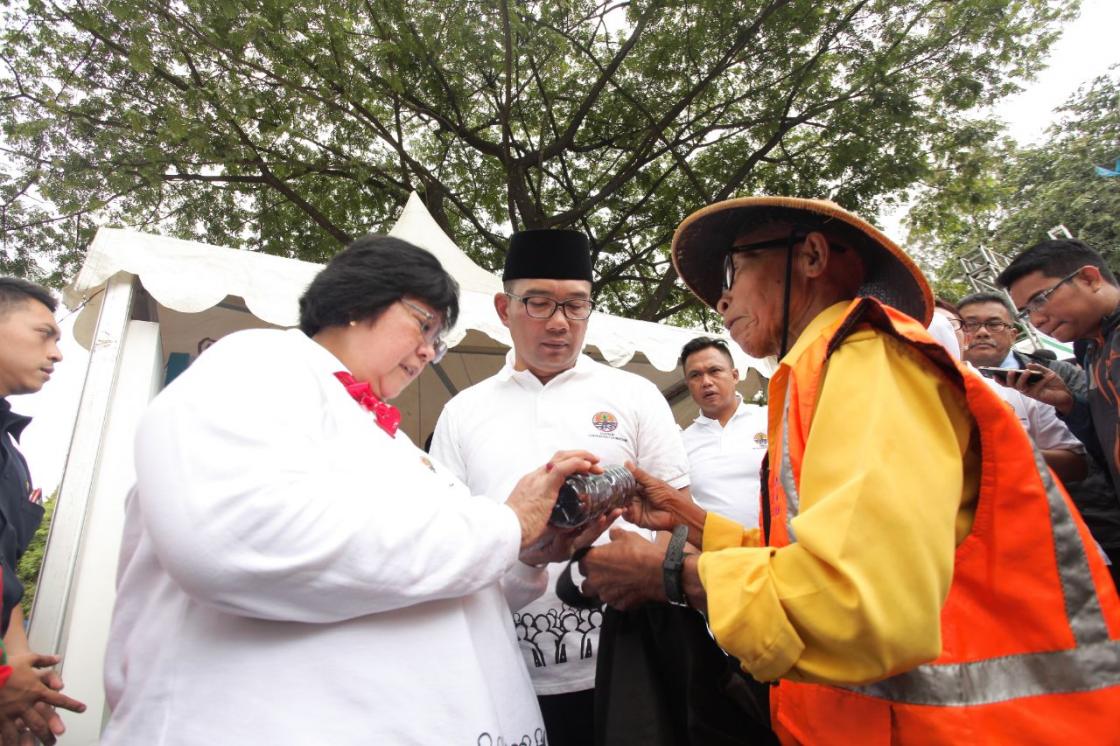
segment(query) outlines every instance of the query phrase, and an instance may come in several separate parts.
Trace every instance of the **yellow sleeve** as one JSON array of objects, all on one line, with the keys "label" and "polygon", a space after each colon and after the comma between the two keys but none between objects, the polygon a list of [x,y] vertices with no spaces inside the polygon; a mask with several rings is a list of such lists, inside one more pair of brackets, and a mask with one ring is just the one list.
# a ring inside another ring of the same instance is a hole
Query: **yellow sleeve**
[{"label": "yellow sleeve", "polygon": [[707,594],[710,627],[723,648],[740,659],[745,669],[760,680],[787,679],[828,683],[862,683],[883,678],[935,658],[941,652],[939,614],[951,581],[955,545],[970,528],[976,480],[970,443],[974,423],[961,395],[903,343],[874,331],[860,331],[850,337],[830,358],[805,449],[800,480],[800,514],[791,522],[797,542],[782,548],[728,548],[700,555],[699,572]]},{"label": "yellow sleeve", "polygon": [[757,529],[746,529],[741,525],[733,520],[712,512],[707,512],[703,532],[702,551],[707,552],[733,547],[748,546],[756,547],[761,545],[761,532]]}]

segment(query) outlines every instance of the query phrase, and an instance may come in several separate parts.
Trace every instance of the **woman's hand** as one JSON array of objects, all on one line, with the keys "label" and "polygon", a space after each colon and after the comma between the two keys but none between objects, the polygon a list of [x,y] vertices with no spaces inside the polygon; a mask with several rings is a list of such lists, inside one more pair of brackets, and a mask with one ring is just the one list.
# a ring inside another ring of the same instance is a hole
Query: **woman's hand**
[{"label": "woman's hand", "polygon": [[548,521],[564,480],[573,473],[602,473],[603,469],[597,465],[598,457],[588,451],[561,451],[556,453],[546,465],[525,476],[518,482],[506,503],[516,514],[521,526],[521,548],[523,553],[534,548],[544,537]]},{"label": "woman's hand", "polygon": [[621,508],[599,516],[582,528],[570,529],[561,529],[549,526],[538,541],[532,546],[522,551],[519,558],[523,563],[538,566],[548,563],[566,561],[578,550],[592,544],[622,513]]},{"label": "woman's hand", "polygon": [[634,476],[639,486],[638,496],[627,506],[623,515],[626,520],[636,525],[653,530],[670,531],[678,524],[687,524],[694,530],[702,531],[705,518],[705,512],[678,490],[667,483],[654,477],[630,462],[626,462],[626,466]]}]

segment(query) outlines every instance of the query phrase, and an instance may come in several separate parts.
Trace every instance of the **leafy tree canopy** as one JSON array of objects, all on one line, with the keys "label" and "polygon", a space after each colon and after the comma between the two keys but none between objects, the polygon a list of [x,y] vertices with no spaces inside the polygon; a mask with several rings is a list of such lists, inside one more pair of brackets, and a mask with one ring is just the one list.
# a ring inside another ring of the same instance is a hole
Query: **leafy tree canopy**
[{"label": "leafy tree canopy", "polygon": [[1114,169],[1120,156],[1120,66],[1115,67],[1079,90],[1058,110],[1059,116],[1040,144],[1024,147],[998,135],[998,128],[992,122],[980,123],[959,142],[958,147],[947,151],[928,181],[929,188],[915,204],[908,217],[912,245],[920,245],[930,263],[941,265],[940,288],[951,297],[966,290],[958,259],[984,246],[1010,259],[1032,245],[1048,238],[1048,231],[1062,224],[1075,237],[1085,241],[1104,254],[1113,266],[1120,266],[1120,176],[1106,177],[1097,174],[1096,166]]},{"label": "leafy tree canopy", "polygon": [[29,0],[4,10],[1,117],[10,165],[2,184],[5,262],[26,263],[29,256],[48,254],[69,274],[97,224],[124,224],[184,237],[321,261],[354,235],[387,227],[412,189],[419,191],[440,224],[484,267],[499,267],[510,229],[575,226],[593,236],[599,297],[614,311],[646,319],[697,320],[698,311],[677,283],[666,253],[673,229],[688,212],[708,202],[744,193],[776,193],[827,197],[868,215],[927,172],[932,157],[972,128],[964,114],[1015,89],[1014,81],[1033,71],[1077,0],[759,0],[541,1],[455,0]]}]

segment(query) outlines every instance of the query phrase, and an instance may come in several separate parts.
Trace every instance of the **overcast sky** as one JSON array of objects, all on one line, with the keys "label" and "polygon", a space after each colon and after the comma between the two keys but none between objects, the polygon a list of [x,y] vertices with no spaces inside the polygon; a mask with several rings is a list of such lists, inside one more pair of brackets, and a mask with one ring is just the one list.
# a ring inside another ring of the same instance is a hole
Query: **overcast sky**
[{"label": "overcast sky", "polygon": [[[1023,92],[1002,102],[995,113],[1007,122],[1010,134],[1023,145],[1037,141],[1054,117],[1053,110],[1069,98],[1079,86],[1106,72],[1111,65],[1120,62],[1120,44],[1115,40],[1120,32],[1120,0],[1084,0],[1080,18],[1065,29],[1062,37],[1052,48],[1048,67],[1033,81],[1027,83]],[[14,410],[36,418],[24,433],[21,445],[29,460],[34,478],[48,496],[60,482],[85,370],[85,352],[73,339],[69,332],[73,317],[64,321],[64,360],[57,368],[53,378],[39,394],[11,398]],[[884,220],[883,229],[896,240],[904,238],[898,226],[899,214]]]}]

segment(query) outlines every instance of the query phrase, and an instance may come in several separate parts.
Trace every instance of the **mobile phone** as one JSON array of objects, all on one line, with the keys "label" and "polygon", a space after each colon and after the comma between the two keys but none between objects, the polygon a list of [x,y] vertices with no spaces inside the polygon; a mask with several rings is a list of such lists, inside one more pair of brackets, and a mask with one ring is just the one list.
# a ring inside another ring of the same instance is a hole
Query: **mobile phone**
[{"label": "mobile phone", "polygon": [[[977,366],[977,370],[984,376],[994,379],[1007,386],[1008,380],[1008,374],[1012,369],[1007,369],[995,367]],[[1043,380],[1043,374],[1036,371],[1032,371],[1020,370],[1027,374],[1027,381],[1028,385],[1033,385]]]}]

